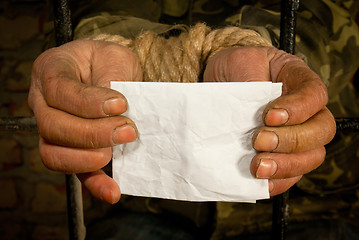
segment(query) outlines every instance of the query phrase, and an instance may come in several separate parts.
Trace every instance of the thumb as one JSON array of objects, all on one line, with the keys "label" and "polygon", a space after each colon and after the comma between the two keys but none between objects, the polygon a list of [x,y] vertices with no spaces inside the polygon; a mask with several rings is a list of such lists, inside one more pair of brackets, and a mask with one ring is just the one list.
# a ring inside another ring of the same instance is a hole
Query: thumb
[{"label": "thumb", "polygon": [[328,100],[328,96],[326,87],[317,74],[312,71],[302,60],[295,56],[285,53],[281,51],[277,51],[273,57],[270,56],[270,61],[271,77],[273,82],[282,82],[283,84],[282,90],[283,90],[282,96],[268,104],[263,114],[263,121],[268,126],[291,125],[303,123],[325,107]]},{"label": "thumb", "polygon": [[[89,118],[95,118],[124,113],[127,103],[124,96],[119,92],[109,89],[110,85],[110,81],[142,81],[142,71],[135,55],[127,48],[113,43],[98,41],[75,41],[56,48],[49,50],[44,53],[38,58],[34,64],[32,78],[32,82],[39,86],[32,86],[32,90],[37,89],[41,91],[41,94],[48,106],[82,117]],[[30,100],[39,94],[32,94],[37,91],[31,91],[31,96]]]},{"label": "thumb", "polygon": [[204,73],[204,82],[242,82],[265,81],[270,81],[269,63],[268,54],[267,56],[268,48],[266,47],[233,47],[220,52],[210,59],[207,65],[206,69]]}]

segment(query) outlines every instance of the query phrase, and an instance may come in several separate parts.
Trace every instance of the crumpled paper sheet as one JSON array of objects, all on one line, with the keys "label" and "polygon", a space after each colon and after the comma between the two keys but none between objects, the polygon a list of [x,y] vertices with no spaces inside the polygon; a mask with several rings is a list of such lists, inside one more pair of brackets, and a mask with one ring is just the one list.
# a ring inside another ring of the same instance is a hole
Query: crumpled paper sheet
[{"label": "crumpled paper sheet", "polygon": [[252,135],[257,128],[263,125],[261,116],[264,109],[268,103],[281,95],[282,83],[261,82],[210,83],[112,82],[110,87],[120,92],[128,99],[128,110],[124,115],[135,121],[139,134],[135,142],[123,144],[113,147],[113,178],[119,184],[122,194],[170,199],[193,201],[220,201],[253,202],[257,200],[269,198],[268,187],[268,180],[262,179],[256,179],[251,175],[249,167],[251,160],[256,153],[252,146]]}]

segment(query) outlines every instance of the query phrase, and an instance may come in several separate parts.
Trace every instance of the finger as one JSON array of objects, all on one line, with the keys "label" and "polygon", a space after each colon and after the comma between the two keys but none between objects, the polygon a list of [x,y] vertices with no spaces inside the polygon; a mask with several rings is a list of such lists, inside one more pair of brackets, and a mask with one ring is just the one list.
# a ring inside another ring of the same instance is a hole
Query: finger
[{"label": "finger", "polygon": [[34,110],[38,127],[39,134],[45,139],[53,144],[78,148],[104,148],[127,142],[131,142],[135,140],[137,136],[137,130],[135,124],[129,119],[122,116],[118,116],[95,119],[85,119],[48,107],[43,101],[39,101],[37,106]]},{"label": "finger", "polygon": [[33,69],[32,80],[41,92],[45,99],[48,105],[79,116],[93,118],[109,115],[122,114],[126,109],[126,100],[121,94],[113,90],[105,89],[110,87],[110,81],[125,81],[142,80],[142,72],[136,57],[129,49],[113,43],[93,41],[75,41],[57,48],[51,49],[42,54],[35,62]]},{"label": "finger", "polygon": [[277,179],[269,180],[269,188],[270,196],[274,196],[285,192],[300,180],[302,176],[296,176],[296,177],[285,179]]},{"label": "finger", "polygon": [[119,187],[115,181],[107,175],[105,174],[103,170],[98,170],[94,172],[79,174],[77,175],[80,180],[93,196],[97,198],[105,201],[111,204],[113,204],[119,201],[121,196],[120,188]]},{"label": "finger", "polygon": [[[127,99],[120,93],[111,89],[103,87],[92,86],[76,81],[61,77],[56,77],[56,81],[52,81],[51,83],[47,83],[44,87],[46,87],[43,92],[44,97],[48,106],[53,107],[83,118],[96,118],[121,114],[125,112],[127,108]],[[43,81],[49,82],[47,79]]]},{"label": "finger", "polygon": [[253,146],[256,150],[261,151],[288,153],[305,151],[321,147],[329,143],[334,138],[336,126],[333,116],[327,108],[324,108],[306,122],[300,125],[277,127],[263,127],[256,131],[253,137]]},{"label": "finger", "polygon": [[115,43],[102,41],[94,41],[95,45],[91,57],[92,63],[91,76],[91,80],[93,85],[109,87],[109,81],[142,81],[143,76],[141,66],[137,57],[129,48],[120,45]]},{"label": "finger", "polygon": [[326,152],[324,146],[319,148],[303,152],[289,154],[273,153],[265,152],[257,154],[253,159],[250,166],[251,171],[252,175],[257,178],[280,179],[285,178],[289,178],[305,174],[315,169],[323,163],[325,156]]},{"label": "finger", "polygon": [[[271,77],[273,82],[282,82],[283,84],[282,90],[283,90],[282,96],[270,103],[264,111],[263,116],[264,123],[269,126],[290,125],[298,124],[304,122],[311,117],[325,106],[328,100],[327,90],[326,87],[317,74],[314,73],[302,60],[295,56],[279,51],[274,56],[270,56]],[[273,55],[271,48],[269,51],[269,55]]]},{"label": "finger", "polygon": [[90,149],[85,149],[65,147],[51,144],[41,137],[40,136],[39,146],[40,154],[43,162],[46,167],[52,170],[67,173],[78,173],[91,172],[97,170],[106,166],[111,159],[112,155],[112,148]]},{"label": "finger", "polygon": [[269,62],[267,55],[267,48],[261,47],[236,47],[224,50],[215,55],[208,63],[205,70],[204,75],[204,82],[240,82],[263,81],[270,81]]}]

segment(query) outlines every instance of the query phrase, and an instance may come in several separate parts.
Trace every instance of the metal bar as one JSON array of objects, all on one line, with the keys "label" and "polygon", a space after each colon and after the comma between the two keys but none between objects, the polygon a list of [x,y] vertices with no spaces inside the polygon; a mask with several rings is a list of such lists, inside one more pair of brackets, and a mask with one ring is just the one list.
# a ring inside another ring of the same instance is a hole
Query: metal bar
[{"label": "metal bar", "polygon": [[[299,7],[299,0],[281,0],[281,11],[280,34],[280,49],[294,55],[295,45],[296,12]],[[289,191],[284,193],[277,196],[273,197],[272,227],[272,239],[279,240],[285,240],[287,231],[289,215]]]},{"label": "metal bar", "polygon": [[281,194],[274,197],[273,196],[273,201],[272,226],[272,239],[275,240],[285,240],[287,231],[289,215],[289,191],[285,191],[287,192]]},{"label": "metal bar", "polygon": [[[67,174],[66,177],[67,206],[68,210],[68,218],[69,236],[70,240],[80,240],[85,239],[86,231],[83,218],[83,208],[82,195],[81,184],[76,175],[74,174]],[[55,31],[56,45],[59,46],[73,40],[72,39],[72,28],[71,13],[69,4],[69,0],[54,0],[54,25]]]},{"label": "metal bar", "polygon": [[54,25],[55,33],[56,45],[59,46],[65,43],[72,41],[73,38],[72,33],[72,28],[71,13],[69,4],[69,0],[55,0],[54,3]]},{"label": "metal bar", "polygon": [[359,118],[336,118],[336,127],[337,131],[342,131],[346,129],[348,129],[355,132],[359,131]]},{"label": "metal bar", "polygon": [[67,203],[68,214],[69,236],[69,240],[81,240],[85,239],[86,233],[86,229],[84,224],[83,215],[83,205],[82,198],[81,183],[75,174],[66,174],[66,181]]},{"label": "metal bar", "polygon": [[[1,117],[0,120],[0,132],[7,132],[23,134],[31,133],[32,134],[37,133],[37,125],[35,117],[29,117],[22,116],[18,117]],[[337,131],[343,131],[341,130],[349,129],[353,131],[359,131],[359,118],[335,118]]]},{"label": "metal bar", "polygon": [[[1,117],[0,120],[0,132],[7,132],[23,134],[31,133],[32,134],[37,133],[37,126],[36,122],[35,117],[25,117],[19,116],[21,117]],[[359,118],[335,118],[337,131],[342,131],[346,129],[348,129],[354,131],[359,131]]]},{"label": "metal bar", "polygon": [[295,35],[297,11],[299,7],[299,0],[282,0],[281,3],[281,11],[280,32],[280,49],[281,49],[291,54],[295,54]]},{"label": "metal bar", "polygon": [[37,133],[37,128],[36,121],[34,117],[2,117],[4,118],[0,118],[0,132],[4,132],[23,133]]}]

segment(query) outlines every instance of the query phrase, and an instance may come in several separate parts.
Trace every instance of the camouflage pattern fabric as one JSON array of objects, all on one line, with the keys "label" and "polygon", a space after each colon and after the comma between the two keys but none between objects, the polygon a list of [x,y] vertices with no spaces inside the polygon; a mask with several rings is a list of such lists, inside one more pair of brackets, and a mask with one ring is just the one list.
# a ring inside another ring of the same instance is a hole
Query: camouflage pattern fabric
[{"label": "camouflage pattern fabric", "polygon": [[[359,60],[356,56],[359,52],[359,28],[353,20],[358,14],[359,2],[351,0],[334,1],[326,0],[320,1],[302,0],[298,14],[296,55],[304,59],[312,69],[318,73],[326,84],[328,88],[330,98],[329,107],[336,117],[359,116],[359,107],[351,89],[350,80],[359,66]],[[100,12],[95,12],[83,19],[77,26],[75,32],[76,38],[83,38],[93,34],[107,33],[112,34],[120,34],[125,37],[133,38],[143,31],[152,31],[162,34],[173,30],[184,31],[188,29],[182,24],[188,24],[188,12],[187,8],[190,4],[190,0],[180,1],[169,0],[159,1],[141,1],[137,0],[131,1],[124,0],[120,1],[108,0],[92,5]],[[256,4],[241,6],[241,1],[218,1],[203,0],[194,2],[191,14],[192,24],[197,21],[203,21],[210,25],[221,26],[230,24],[253,29],[261,33],[263,37],[271,40],[274,46],[278,47],[280,13],[279,15],[280,1],[276,0],[262,1],[242,1]],[[171,26],[154,22],[168,19],[170,23],[181,23],[181,26]],[[111,12],[103,11],[110,6],[114,6]],[[348,93],[352,93],[348,101]]]},{"label": "camouflage pattern fabric", "polygon": [[[212,26],[236,25],[258,31],[262,36],[270,40],[274,46],[278,47],[280,14],[280,1],[205,0],[193,1],[188,0],[138,1],[139,0],[124,1],[105,0],[102,6],[116,6],[109,11],[102,7],[81,20],[75,30],[75,38],[84,38],[98,33],[118,34],[132,39],[140,33],[148,30],[172,36],[188,29],[187,25],[201,20]],[[359,1],[349,0],[326,0],[320,1],[302,0],[298,14],[296,44],[296,55],[304,59],[313,70],[318,73],[327,86],[329,94],[329,108],[336,117],[359,117],[358,97],[350,81],[359,65],[359,29],[354,19],[358,19]],[[327,155],[325,163],[315,171],[305,175],[299,183],[292,190],[290,204],[291,222],[298,222],[321,219],[341,219],[359,225],[359,191],[357,187],[359,183],[359,134],[343,132],[337,134],[334,140],[327,147]],[[216,203],[216,215],[212,219],[213,205],[206,203],[187,203],[157,199],[125,197],[120,202],[127,208],[139,211],[148,211],[156,213],[172,212],[191,219],[199,227],[207,226],[212,220],[216,223],[212,239],[222,239],[269,228],[271,224],[271,201],[261,201],[256,204]],[[143,11],[143,4],[153,11]],[[92,6],[100,6],[94,2]],[[170,25],[176,23],[180,25]]]}]

